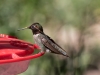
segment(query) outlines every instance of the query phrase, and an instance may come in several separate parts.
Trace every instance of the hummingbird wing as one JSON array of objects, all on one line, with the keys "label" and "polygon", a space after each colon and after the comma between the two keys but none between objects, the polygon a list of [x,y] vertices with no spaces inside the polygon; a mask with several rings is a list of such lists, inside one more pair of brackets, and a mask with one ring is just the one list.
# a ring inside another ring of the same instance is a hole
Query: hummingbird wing
[{"label": "hummingbird wing", "polygon": [[55,40],[53,40],[48,36],[44,34],[45,35],[41,34],[43,36],[40,36],[42,42],[45,47],[49,49],[52,53],[61,54],[68,57],[68,56],[65,50],[61,48],[58,44],[53,41]]}]

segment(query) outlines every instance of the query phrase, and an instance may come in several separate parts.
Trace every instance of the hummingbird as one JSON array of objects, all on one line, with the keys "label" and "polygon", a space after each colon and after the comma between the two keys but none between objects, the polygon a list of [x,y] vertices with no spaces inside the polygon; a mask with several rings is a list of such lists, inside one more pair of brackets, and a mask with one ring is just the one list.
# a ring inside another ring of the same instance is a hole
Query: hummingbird
[{"label": "hummingbird", "polygon": [[23,29],[18,29],[18,31],[26,29],[31,29],[32,33],[33,33],[33,37],[35,42],[40,48],[40,52],[49,52],[62,55],[68,57],[70,57],[66,54],[68,53],[61,47],[52,39],[47,35],[43,32],[43,27],[38,23],[34,23],[28,27],[22,28]]}]

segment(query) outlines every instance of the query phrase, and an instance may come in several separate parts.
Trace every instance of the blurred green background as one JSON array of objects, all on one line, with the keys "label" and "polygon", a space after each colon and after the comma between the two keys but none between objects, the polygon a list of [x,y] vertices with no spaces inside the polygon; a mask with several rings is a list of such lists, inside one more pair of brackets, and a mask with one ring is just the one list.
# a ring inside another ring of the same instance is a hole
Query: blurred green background
[{"label": "blurred green background", "polygon": [[67,58],[65,57],[60,55],[56,55],[49,53],[48,53],[41,57],[37,59],[32,60],[29,67],[27,71],[18,75],[99,75],[100,73],[100,27],[100,0],[0,0],[0,33],[8,34],[13,36],[17,36],[20,39],[24,40],[28,42],[34,43],[34,41],[32,37],[32,32],[29,30],[25,30],[18,32],[17,33],[17,29],[25,27],[30,25],[35,22],[39,22],[44,28],[44,32],[51,37],[60,45],[65,49],[70,57],[71,58]]}]

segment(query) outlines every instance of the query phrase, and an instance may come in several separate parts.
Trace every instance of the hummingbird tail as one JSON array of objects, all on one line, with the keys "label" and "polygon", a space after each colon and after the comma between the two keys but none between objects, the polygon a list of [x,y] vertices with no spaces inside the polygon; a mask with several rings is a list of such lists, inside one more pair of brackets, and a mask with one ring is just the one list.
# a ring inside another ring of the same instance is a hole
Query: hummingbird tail
[{"label": "hummingbird tail", "polygon": [[66,57],[69,57],[67,54]]}]

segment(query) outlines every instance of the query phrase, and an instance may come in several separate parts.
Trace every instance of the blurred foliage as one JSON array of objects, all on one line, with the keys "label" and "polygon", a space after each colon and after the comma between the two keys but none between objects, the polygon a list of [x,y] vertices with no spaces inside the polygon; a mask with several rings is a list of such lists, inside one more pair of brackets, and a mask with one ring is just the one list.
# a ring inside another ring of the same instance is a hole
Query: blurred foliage
[{"label": "blurred foliage", "polygon": [[[46,33],[52,37],[56,40],[58,40],[58,43],[62,45],[62,47],[64,47],[68,53],[70,57],[71,58],[67,58],[62,56],[50,54],[47,54],[40,58],[33,60],[32,61],[30,66],[28,70],[20,75],[88,75],[87,73],[88,71],[93,72],[90,70],[94,70],[96,69],[100,70],[100,59],[99,61],[100,53],[100,46],[99,48],[100,42],[100,36],[98,36],[100,32],[100,22],[100,0],[55,0],[0,0],[0,33],[8,34],[11,35],[16,36],[20,39],[33,43],[33,41],[32,34],[30,30],[26,30],[18,32],[17,33],[17,29],[28,26],[35,22],[39,22],[44,28],[45,33]],[[62,37],[64,38],[59,38]]]}]

